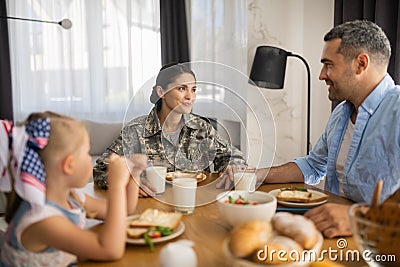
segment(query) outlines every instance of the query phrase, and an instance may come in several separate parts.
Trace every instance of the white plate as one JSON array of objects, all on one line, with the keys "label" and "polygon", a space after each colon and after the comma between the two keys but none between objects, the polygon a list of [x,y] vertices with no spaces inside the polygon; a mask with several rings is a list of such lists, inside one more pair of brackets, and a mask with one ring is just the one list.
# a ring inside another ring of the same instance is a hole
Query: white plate
[{"label": "white plate", "polygon": [[197,183],[201,183],[200,182],[205,180],[208,177],[203,173],[200,174],[202,175],[198,175],[198,178],[196,174],[185,172],[175,171],[177,172],[168,172],[166,178],[167,181],[172,181],[175,176],[178,178],[195,178],[197,179]]},{"label": "white plate", "polygon": [[[228,266],[235,267],[266,267],[264,266],[273,267],[298,267],[309,266],[310,261],[306,260],[304,261],[290,262],[292,263],[273,265],[268,265],[260,263],[254,262],[250,260],[242,258],[238,258],[232,255],[229,249],[229,238],[226,238],[223,243],[223,252],[227,261],[228,261]],[[320,232],[318,232],[318,235],[317,242],[314,246],[314,247],[309,250],[308,251],[306,255],[312,254],[311,251],[316,251],[315,255],[318,255],[316,256],[317,258],[321,250],[324,238]],[[302,256],[301,252],[300,254],[300,258]],[[276,256],[276,252],[274,255]]]},{"label": "white plate", "polygon": [[[154,244],[155,244],[167,241],[175,238],[181,235],[185,230],[185,224],[181,221],[178,226],[174,229],[172,234],[170,235],[158,238],[153,238],[152,240]],[[137,239],[127,238],[126,241],[126,243],[137,245],[147,245],[144,239],[142,238]],[[127,221],[128,222],[132,221],[132,220],[136,219],[141,215],[131,215],[133,216],[128,216]]]},{"label": "white plate", "polygon": [[[327,202],[328,199],[325,199],[325,200],[317,202],[308,203],[304,203],[290,202],[277,200],[278,203],[285,206],[290,207],[309,207],[309,208],[317,206]],[[327,196],[327,195],[321,192],[309,189],[307,189],[307,191],[320,197],[322,197]],[[269,193],[276,197],[280,189],[276,189],[269,192]]]}]

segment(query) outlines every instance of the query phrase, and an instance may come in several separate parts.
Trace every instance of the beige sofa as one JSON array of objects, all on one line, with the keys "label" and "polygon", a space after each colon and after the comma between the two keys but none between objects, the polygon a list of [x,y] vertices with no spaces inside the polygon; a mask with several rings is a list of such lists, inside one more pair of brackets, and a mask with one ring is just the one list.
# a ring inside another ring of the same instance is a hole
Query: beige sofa
[{"label": "beige sofa", "polygon": [[117,138],[123,126],[122,122],[109,123],[107,122],[100,122],[89,120],[83,120],[83,124],[84,123],[89,135],[90,141],[90,154],[92,157],[92,162],[94,166],[96,160],[106,149],[113,141],[113,140]]}]

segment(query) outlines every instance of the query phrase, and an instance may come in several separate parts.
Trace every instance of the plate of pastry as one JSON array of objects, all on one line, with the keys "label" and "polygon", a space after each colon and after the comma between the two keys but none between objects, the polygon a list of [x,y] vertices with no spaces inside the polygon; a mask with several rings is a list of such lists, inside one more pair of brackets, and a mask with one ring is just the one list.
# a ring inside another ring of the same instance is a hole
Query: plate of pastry
[{"label": "plate of pastry", "polygon": [[167,181],[171,181],[175,178],[196,178],[198,183],[205,180],[207,177],[204,173],[200,172],[190,172],[180,171],[176,171],[174,172],[168,172],[166,175],[166,179]]},{"label": "plate of pastry", "polygon": [[289,267],[308,266],[312,260],[314,255],[317,259],[321,250],[323,242],[323,236],[316,228],[313,222],[301,215],[295,215],[285,212],[278,212],[272,217],[271,222],[259,220],[250,221],[237,226],[230,232],[228,237],[223,242],[222,248],[224,256],[228,262],[228,266],[241,267],[281,266]]}]

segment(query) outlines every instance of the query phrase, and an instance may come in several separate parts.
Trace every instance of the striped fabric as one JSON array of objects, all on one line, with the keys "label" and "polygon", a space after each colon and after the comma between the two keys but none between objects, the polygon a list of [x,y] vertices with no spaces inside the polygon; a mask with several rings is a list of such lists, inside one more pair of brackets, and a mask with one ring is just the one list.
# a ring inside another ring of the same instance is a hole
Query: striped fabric
[{"label": "striped fabric", "polygon": [[14,179],[14,187],[17,194],[23,199],[33,204],[44,205],[45,201],[45,179],[46,177],[43,165],[39,156],[36,151],[44,148],[47,144],[50,133],[50,119],[39,119],[28,123],[26,126],[13,126],[11,122],[7,121],[0,121],[0,170],[1,174],[0,181],[0,190],[6,192],[11,190],[11,175],[7,170],[9,162]]}]

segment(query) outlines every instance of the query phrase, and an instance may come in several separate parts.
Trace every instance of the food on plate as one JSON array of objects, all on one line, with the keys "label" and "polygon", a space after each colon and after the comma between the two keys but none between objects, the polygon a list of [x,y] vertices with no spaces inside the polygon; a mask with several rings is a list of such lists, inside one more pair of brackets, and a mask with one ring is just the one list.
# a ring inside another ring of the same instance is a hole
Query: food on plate
[{"label": "food on plate", "polygon": [[128,238],[135,239],[143,238],[145,241],[145,243],[149,245],[151,251],[154,251],[154,245],[151,239],[167,236],[172,234],[174,229],[178,226],[182,218],[182,214],[173,212],[167,212],[156,209],[149,209],[151,208],[145,210],[138,218],[128,222],[127,229],[127,234]]},{"label": "food on plate", "polygon": [[271,223],[259,220],[254,220],[242,224],[232,230],[230,237],[229,248],[233,255],[237,257],[246,257],[252,253],[256,249],[263,246],[272,236],[272,228]]},{"label": "food on plate", "polygon": [[276,196],[277,200],[280,201],[290,202],[305,203],[313,203],[322,201],[327,199],[328,197],[329,196],[316,194],[309,192],[306,188],[302,187],[295,187],[293,188],[284,188],[280,189],[280,190]]},{"label": "food on plate", "polygon": [[182,213],[169,212],[161,211],[162,210],[147,208],[140,216],[140,217],[134,220],[130,221],[129,227],[138,228],[154,227],[159,226],[164,227],[168,227],[171,229],[175,229],[179,224],[182,218]]},{"label": "food on plate", "polygon": [[173,229],[169,227],[155,226],[156,227],[140,228],[134,228],[130,227],[127,229],[127,233],[128,237],[134,239],[143,238],[143,237],[146,233],[148,237],[153,238],[159,238],[159,237],[171,235],[173,233]]},{"label": "food on plate", "polygon": [[239,195],[237,199],[235,199],[231,196],[230,195],[227,197],[229,198],[224,201],[225,203],[241,205],[257,205],[258,203],[257,201],[247,200],[240,195]]},{"label": "food on plate", "polygon": [[273,217],[271,221],[274,229],[280,234],[287,236],[291,238],[300,244],[303,248],[307,249],[311,249],[317,243],[318,235],[318,231],[312,221],[308,219],[301,215],[297,215],[286,212],[277,212]]},{"label": "food on plate", "polygon": [[169,172],[166,174],[166,178],[165,176],[166,180],[167,180],[171,181],[174,177],[174,173],[173,172]]},{"label": "food on plate", "polygon": [[286,256],[294,250],[301,254],[303,250],[318,249],[317,244],[321,235],[317,230],[312,221],[300,215],[295,215],[285,212],[278,212],[272,218],[271,222],[267,222],[259,220],[250,221],[236,226],[231,232],[228,240],[227,247],[230,253],[237,258],[243,258],[254,262],[266,264],[282,264],[290,262],[290,257],[287,257],[286,261],[282,261],[282,258],[270,257],[269,251],[286,251]]},{"label": "food on plate", "polygon": [[128,227],[127,230],[127,234],[128,238],[136,239],[141,238],[143,238],[143,235],[150,229],[148,228],[134,228]]},{"label": "food on plate", "polygon": [[196,178],[198,181],[199,182],[205,179],[206,177],[204,173],[200,172],[188,172],[180,171],[176,171],[174,172],[168,172],[166,175],[166,180],[171,181],[175,178]]}]

